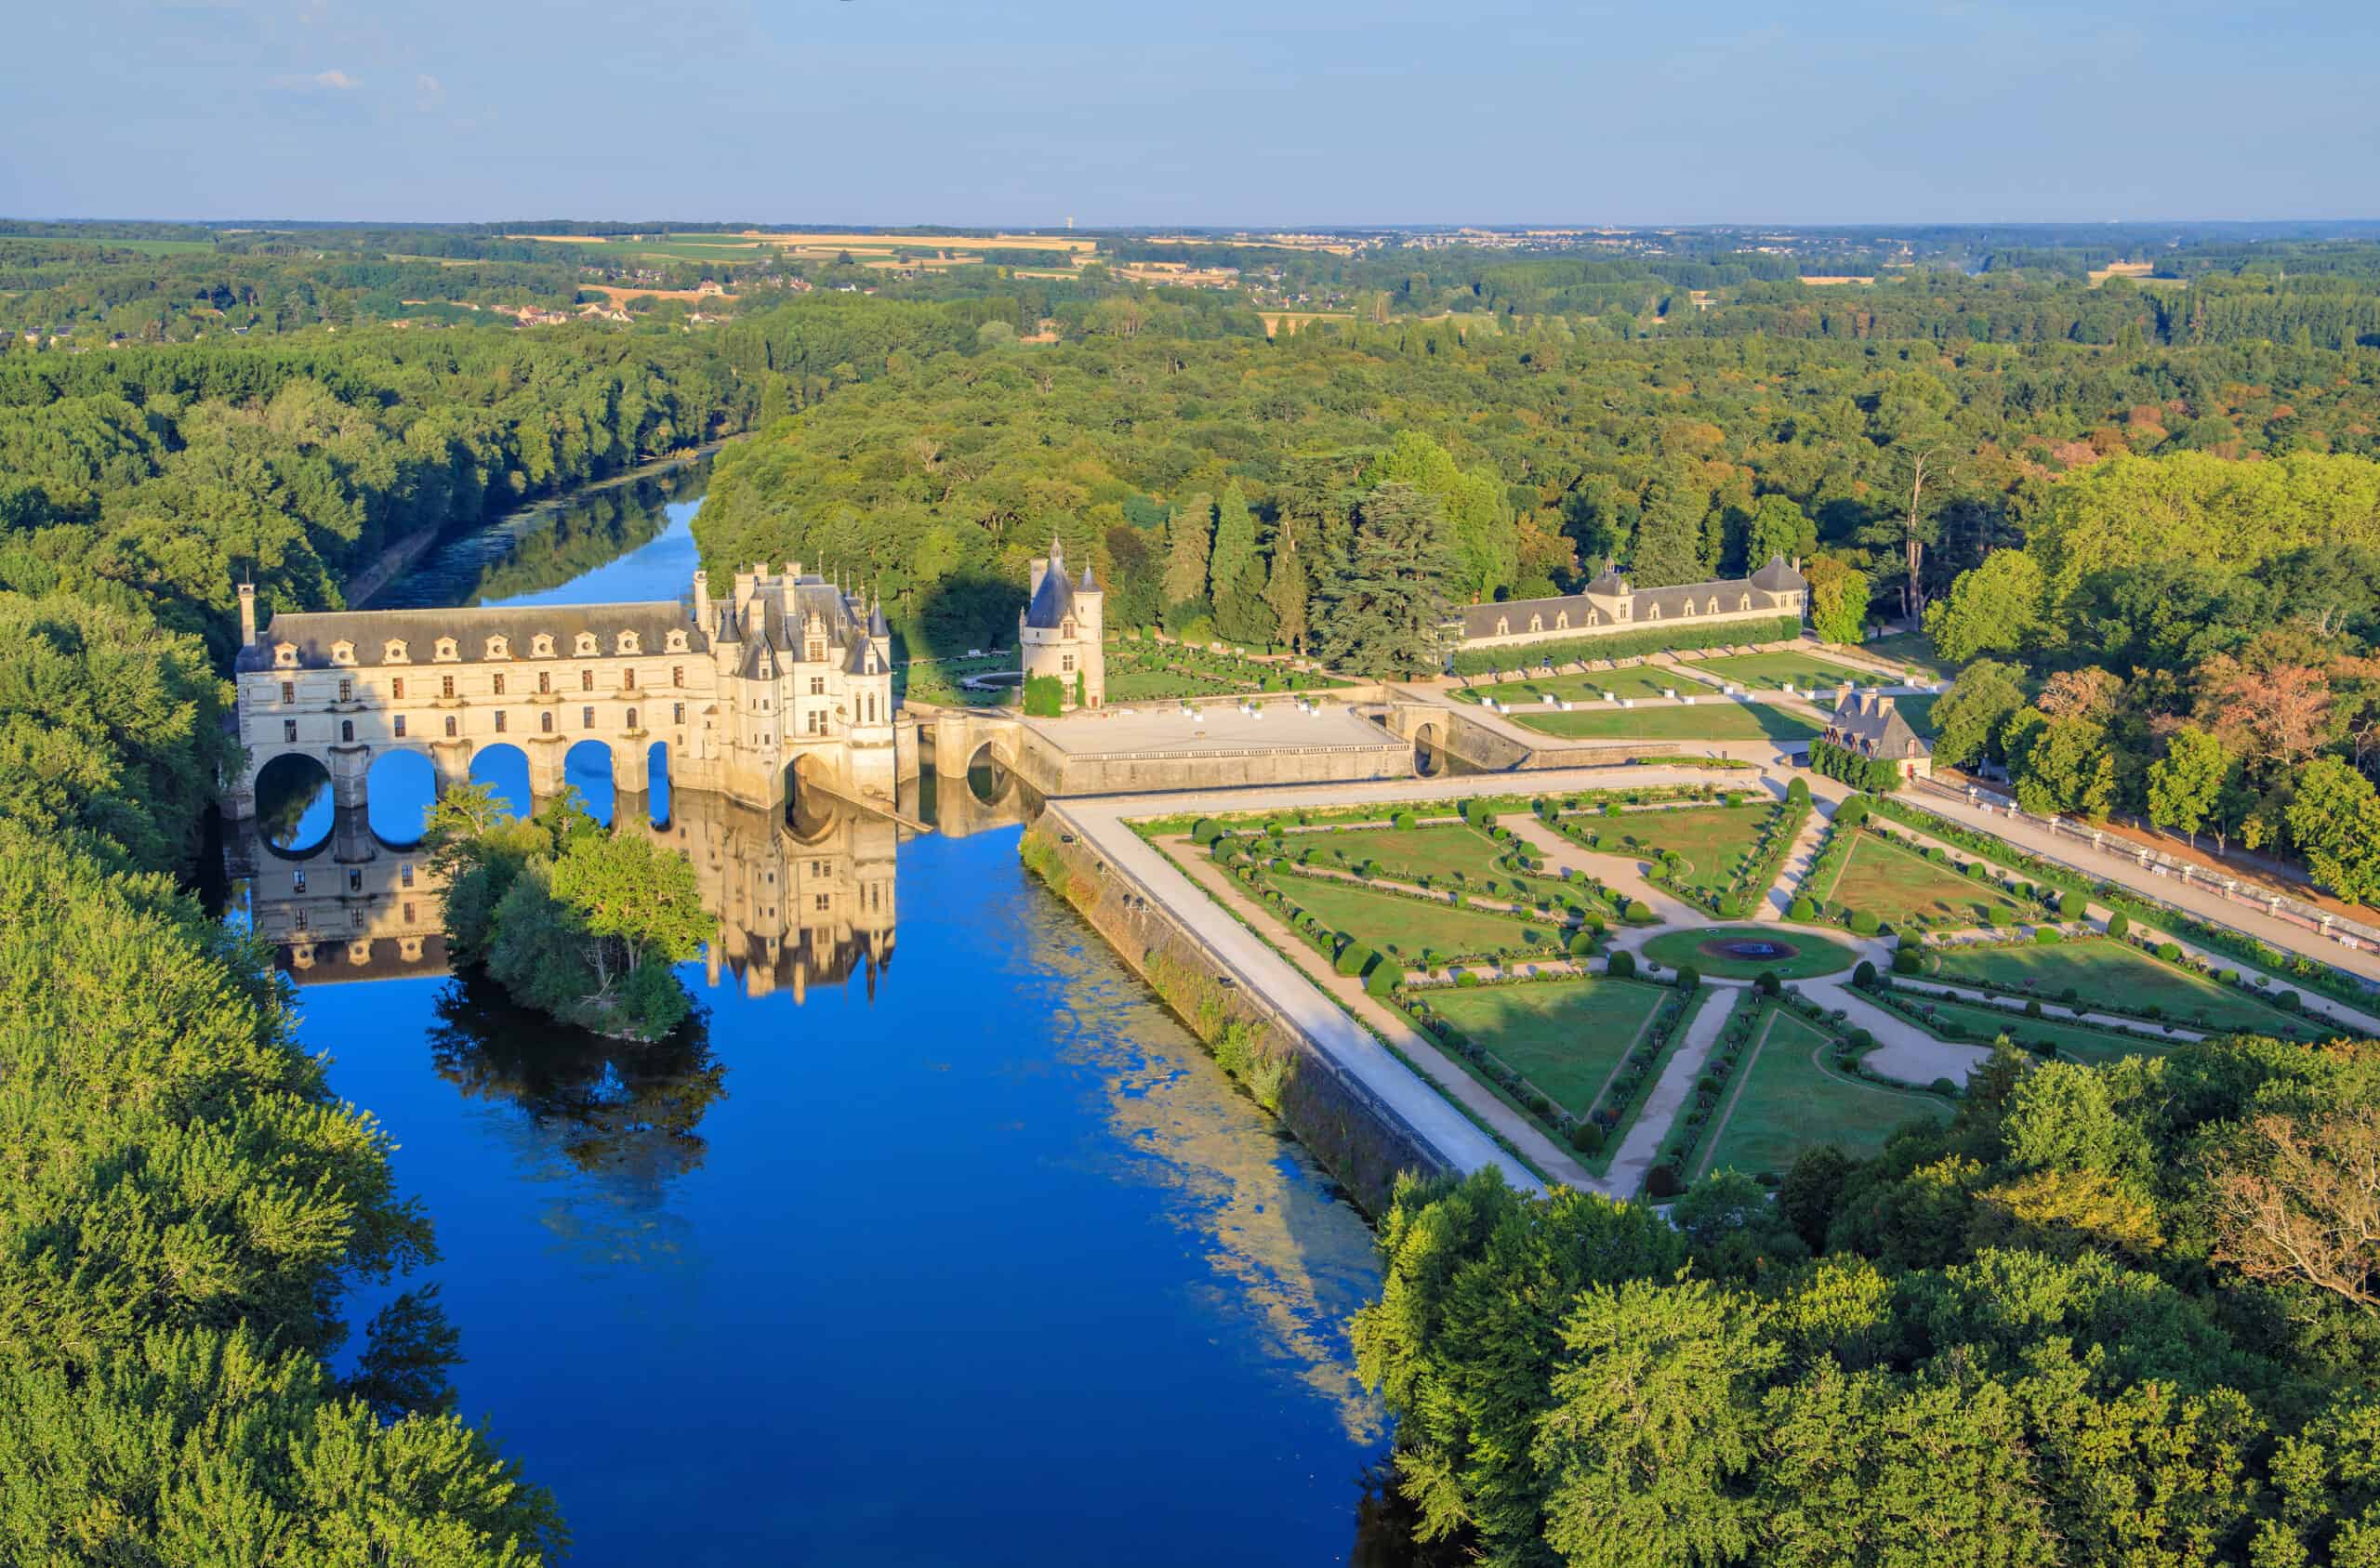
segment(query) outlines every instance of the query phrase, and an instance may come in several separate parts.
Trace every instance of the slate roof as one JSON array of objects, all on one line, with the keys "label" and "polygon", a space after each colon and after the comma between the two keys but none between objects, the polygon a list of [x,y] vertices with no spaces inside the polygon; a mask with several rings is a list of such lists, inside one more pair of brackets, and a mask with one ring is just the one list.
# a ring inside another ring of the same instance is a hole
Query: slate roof
[{"label": "slate roof", "polygon": [[1769,560],[1749,579],[1752,586],[1772,592],[1792,591],[1806,587],[1806,577],[1787,563],[1781,556],[1772,555]]},{"label": "slate roof", "polygon": [[1891,698],[1870,693],[1854,695],[1846,690],[1841,692],[1830,723],[1829,738],[1854,747],[1869,757],[1895,760],[1930,757],[1930,745],[1912,730]]},{"label": "slate roof", "polygon": [[484,663],[487,638],[504,635],[512,652],[508,663],[528,659],[534,637],[542,634],[555,638],[556,657],[570,657],[578,633],[591,631],[603,656],[615,656],[619,632],[637,632],[641,654],[662,652],[669,631],[685,632],[690,652],[707,649],[709,639],[676,600],[564,606],[478,607],[445,610],[360,611],[276,613],[257,642],[239,650],[234,670],[244,673],[277,669],[272,645],[284,642],[296,645],[299,668],[334,668],[331,648],[341,640],[353,644],[353,667],[379,667],[388,640],[403,640],[408,647],[403,667],[449,662],[435,660],[435,643],[443,636],[456,639],[458,663]]},{"label": "slate roof", "polygon": [[1073,590],[1062,570],[1052,570],[1044,573],[1025,613],[1025,626],[1036,629],[1058,630],[1073,613]]}]

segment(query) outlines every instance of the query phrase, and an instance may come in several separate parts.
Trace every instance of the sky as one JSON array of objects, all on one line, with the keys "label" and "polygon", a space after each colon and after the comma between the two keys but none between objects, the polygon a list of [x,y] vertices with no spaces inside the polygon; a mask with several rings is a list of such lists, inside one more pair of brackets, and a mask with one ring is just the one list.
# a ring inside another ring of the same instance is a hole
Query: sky
[{"label": "sky", "polygon": [[1105,226],[1932,222],[2380,217],[2380,97],[2370,77],[2380,5],[2337,0],[2260,7],[2184,0],[1977,4],[1958,0],[1686,6],[1327,0],[719,0],[700,7],[624,0],[0,0],[0,216],[482,221],[527,217]]}]

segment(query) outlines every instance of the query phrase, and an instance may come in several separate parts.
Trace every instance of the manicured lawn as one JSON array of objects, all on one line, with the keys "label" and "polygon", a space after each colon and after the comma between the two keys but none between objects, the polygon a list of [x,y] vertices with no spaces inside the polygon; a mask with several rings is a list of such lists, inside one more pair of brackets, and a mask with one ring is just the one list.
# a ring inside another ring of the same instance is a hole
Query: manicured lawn
[{"label": "manicured lawn", "polygon": [[2051,1018],[2030,1019],[2016,1010],[1945,1000],[1907,992],[1907,999],[1933,1008],[1933,1018],[1957,1024],[1962,1043],[1988,1044],[2003,1032],[2020,1044],[2046,1040],[2057,1046],[2061,1058],[2091,1063],[2111,1062],[2128,1055],[2156,1055],[2163,1048],[2160,1042],[2127,1038],[2068,1020]]},{"label": "manicured lawn", "polygon": [[1776,688],[1789,682],[1800,692],[1824,688],[1830,690],[1846,679],[1860,684],[1871,683],[1874,678],[1842,665],[1832,663],[1809,652],[1785,652],[1726,656],[1701,662],[1696,667],[1725,680],[1750,688]]},{"label": "manicured lawn", "polygon": [[[1495,867],[1498,846],[1480,832],[1457,823],[1402,829],[1351,829],[1322,833],[1291,833],[1286,839],[1292,852],[1311,850],[1316,865],[1328,868],[1375,861],[1382,875],[1406,881],[1418,881],[1424,876],[1448,878],[1459,876],[1474,888],[1485,878],[1508,881]],[[1331,859],[1334,850],[1346,857],[1343,863]]]},{"label": "manicured lawn", "polygon": [[1988,906],[2003,925],[2031,918],[2040,912],[2027,910],[2001,889],[1997,876],[1977,880],[1930,862],[1912,850],[1860,831],[1832,885],[1820,895],[1825,902],[1854,911],[1867,911],[1899,931],[1933,928],[1967,929],[1980,925],[1978,911]]},{"label": "manicured lawn", "polygon": [[2294,1034],[2301,1021],[2233,990],[2168,965],[2113,940],[2100,939],[2043,946],[2025,944],[1942,949],[1928,967],[1944,980],[1977,979],[2025,989],[2046,999],[2056,999],[2069,987],[2077,991],[2081,1004],[2113,1003],[2135,1008],[2156,1005],[2175,1022],[2215,1030]]},{"label": "manicured lawn", "polygon": [[1708,690],[1692,679],[1664,667],[1634,666],[1603,672],[1573,673],[1494,683],[1457,691],[1457,699],[1474,701],[1488,694],[1511,703],[1554,698],[1599,703],[1606,692],[1625,698],[1659,698],[1672,689],[1686,696]]},{"label": "manicured lawn", "polygon": [[1370,890],[1350,884],[1280,874],[1268,877],[1290,901],[1335,930],[1350,932],[1375,949],[1388,952],[1408,964],[1418,964],[1424,949],[1443,954],[1480,953],[1526,946],[1529,931],[1545,934],[1547,956],[1555,955],[1562,932],[1552,921],[1527,920],[1433,903],[1415,898]]},{"label": "manicured lawn", "polygon": [[[1785,931],[1775,927],[1738,925],[1691,928],[1663,931],[1644,944],[1644,955],[1670,969],[1690,965],[1705,976],[1752,980],[1765,971],[1774,971],[1780,980],[1790,981],[1839,972],[1853,968],[1858,960],[1850,949],[1802,930]],[[1701,951],[1703,943],[1747,941],[1781,945],[1792,951],[1766,957],[1741,957]]]},{"label": "manicured lawn", "polygon": [[1776,808],[1765,792],[1754,805],[1665,809],[1624,813],[1599,829],[1600,847],[1606,852],[1626,852],[1630,837],[1652,850],[1674,851],[1685,861],[1679,877],[1685,886],[1723,893],[1733,880],[1739,862],[1756,839],[1758,831]]},{"label": "manicured lawn", "polygon": [[1431,1008],[1517,1070],[1559,1104],[1579,1116],[1590,1111],[1601,1087],[1670,992],[1646,983],[1599,978],[1428,992]]},{"label": "manicured lawn", "polygon": [[1697,1175],[1724,1167],[1755,1175],[1767,1170],[1783,1176],[1802,1152],[1822,1143],[1833,1143],[1856,1159],[1875,1154],[1895,1129],[1920,1115],[1947,1121],[1950,1107],[1934,1097],[1898,1092],[1845,1077],[1822,1063],[1832,1046],[1824,1034],[1798,1017],[1780,1011],[1774,1013],[1740,1079],[1726,1085],[1718,1114],[1725,1118],[1710,1136]]},{"label": "manicured lawn", "polygon": [[1757,740],[1805,740],[1818,734],[1818,727],[1792,713],[1765,705],[1745,705],[1712,694],[1694,704],[1627,710],[1604,705],[1570,712],[1521,711],[1512,716],[1514,722],[1559,738],[1699,741]]},{"label": "manicured lawn", "polygon": [[1946,679],[1950,672],[1948,663],[1937,656],[1930,638],[1922,633],[1895,633],[1864,644],[1865,651],[1879,657],[1894,660],[1911,667],[1919,675]]}]

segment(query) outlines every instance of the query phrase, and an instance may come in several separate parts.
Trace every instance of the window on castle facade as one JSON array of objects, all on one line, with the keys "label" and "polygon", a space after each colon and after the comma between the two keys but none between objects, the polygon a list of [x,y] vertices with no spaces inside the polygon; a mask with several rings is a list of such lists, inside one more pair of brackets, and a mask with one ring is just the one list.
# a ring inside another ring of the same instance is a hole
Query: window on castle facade
[{"label": "window on castle facade", "polygon": [[283,681],[280,686],[281,701],[284,705],[293,705],[296,700],[296,690],[295,683],[291,681]]},{"label": "window on castle facade", "polygon": [[582,730],[591,730],[594,724],[595,709],[591,706],[582,707]]},{"label": "window on castle facade", "polygon": [[406,717],[401,714],[394,716],[392,722],[394,737],[400,739],[405,738],[407,733],[406,725]]},{"label": "window on castle facade", "polygon": [[284,743],[293,744],[298,741],[298,725],[296,719],[284,720]]},{"label": "window on castle facade", "polygon": [[538,693],[543,694],[549,694],[551,691],[551,681],[550,671],[540,671],[538,675]]},{"label": "window on castle facade", "polygon": [[506,713],[499,710],[494,715],[494,727],[496,733],[506,733],[508,727],[508,717]]},{"label": "window on castle facade", "polygon": [[636,685],[636,673],[633,667],[628,667],[623,670],[623,689],[633,690]]},{"label": "window on castle facade", "polygon": [[582,685],[582,692],[592,692],[594,688],[594,675],[591,669],[581,670]]},{"label": "window on castle facade", "polygon": [[506,695],[506,677],[501,673],[495,673],[492,678],[492,691],[495,695]]},{"label": "window on castle facade", "polygon": [[347,703],[352,701],[352,681],[349,679],[341,679],[338,683],[337,693],[337,700],[341,703]]},{"label": "window on castle facade", "polygon": [[405,693],[404,681],[403,678],[396,678],[391,680],[391,695],[393,700],[403,700]]},{"label": "window on castle facade", "polygon": [[444,733],[447,738],[456,738],[458,731],[458,720],[455,716],[449,715],[444,718]]},{"label": "window on castle facade", "polygon": [[455,678],[450,675],[442,678],[442,697],[452,699],[456,694]]}]

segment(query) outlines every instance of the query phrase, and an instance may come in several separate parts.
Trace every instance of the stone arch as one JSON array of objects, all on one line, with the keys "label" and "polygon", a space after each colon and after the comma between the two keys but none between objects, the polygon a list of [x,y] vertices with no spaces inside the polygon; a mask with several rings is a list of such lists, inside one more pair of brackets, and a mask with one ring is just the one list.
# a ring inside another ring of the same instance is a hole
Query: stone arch
[{"label": "stone arch", "polygon": [[330,843],[337,823],[336,793],[332,776],[324,759],[305,748],[292,748],[260,758],[253,774],[258,840],[279,856],[294,859],[308,858]]},{"label": "stone arch", "polygon": [[365,818],[376,840],[392,849],[411,848],[422,841],[428,811],[437,794],[437,768],[426,749],[410,745],[377,747],[365,771]]},{"label": "stone arch", "polygon": [[608,741],[591,736],[577,740],[569,745],[563,756],[563,778],[566,785],[576,790],[589,813],[601,824],[612,825],[619,788],[613,747]]},{"label": "stone arch", "polygon": [[470,783],[490,784],[516,818],[527,816],[532,797],[530,761],[524,748],[508,742],[496,742],[473,746],[469,770]]},{"label": "stone arch", "polygon": [[1437,718],[1428,718],[1414,725],[1410,737],[1413,747],[1413,768],[1417,776],[1427,777],[1434,776],[1445,771],[1448,754],[1446,750],[1448,736],[1448,727]]}]

